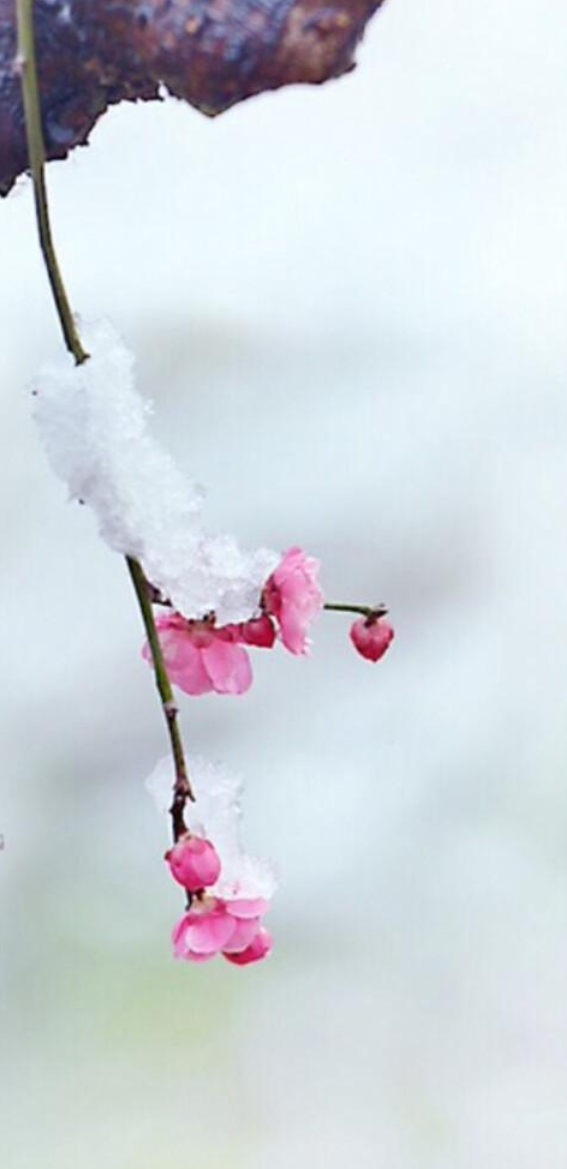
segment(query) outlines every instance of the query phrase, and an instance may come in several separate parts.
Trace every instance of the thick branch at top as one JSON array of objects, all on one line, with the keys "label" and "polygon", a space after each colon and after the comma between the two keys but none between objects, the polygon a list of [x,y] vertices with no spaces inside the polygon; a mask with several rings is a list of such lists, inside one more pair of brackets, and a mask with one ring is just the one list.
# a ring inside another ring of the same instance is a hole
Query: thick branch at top
[{"label": "thick branch at top", "polygon": [[[157,99],[160,84],[207,115],[215,115],[253,94],[295,82],[319,83],[352,69],[354,51],[367,22],[384,0],[228,0],[36,0],[35,9],[38,62],[47,158],[62,158],[77,144],[85,143],[92,126],[109,105],[125,99]],[[16,53],[15,0],[0,0],[0,193],[6,193],[27,165],[24,125]]]}]

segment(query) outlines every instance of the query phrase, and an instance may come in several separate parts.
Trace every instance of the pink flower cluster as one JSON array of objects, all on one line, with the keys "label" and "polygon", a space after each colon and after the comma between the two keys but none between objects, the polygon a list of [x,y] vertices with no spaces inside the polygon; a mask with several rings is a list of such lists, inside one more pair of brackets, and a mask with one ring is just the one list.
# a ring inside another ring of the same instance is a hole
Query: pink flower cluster
[{"label": "pink flower cluster", "polygon": [[262,959],[268,955],[273,944],[269,933],[261,924],[261,919],[269,905],[261,899],[227,901],[204,894],[181,919],[175,926],[172,937],[175,957],[195,962],[207,961],[219,953],[236,965],[246,965]]},{"label": "pink flower cluster", "polygon": [[246,965],[260,960],[268,955],[272,947],[272,937],[262,924],[262,918],[270,907],[267,898],[220,897],[205,891],[215,885],[221,873],[221,862],[212,842],[187,832],[166,854],[172,875],[191,895],[191,906],[174,928],[172,937],[175,957],[195,962],[207,961],[219,953],[236,965]]},{"label": "pink flower cluster", "polygon": [[[261,613],[256,617],[240,624],[216,626],[214,617],[189,621],[174,611],[157,617],[156,624],[166,667],[172,682],[185,692],[194,696],[213,691],[220,694],[244,694],[252,683],[252,670],[246,647],[272,648],[279,634],[284,647],[294,654],[308,653],[308,630],[310,622],[323,607],[324,598],[317,581],[318,561],[305,555],[300,548],[292,548],[285,553],[280,563],[266,583],[261,598]],[[142,650],[145,660],[152,661],[147,643]]]},{"label": "pink flower cluster", "polygon": [[[171,681],[189,695],[196,696],[213,691],[219,694],[241,695],[251,687],[252,672],[248,647],[272,648],[278,638],[288,651],[296,655],[309,653],[309,625],[324,606],[324,597],[317,580],[319,561],[307,556],[300,548],[294,547],[286,551],[262,590],[258,615],[242,623],[217,626],[214,615],[198,620],[191,620],[174,611],[165,612],[155,620],[166,667]],[[372,615],[354,622],[350,631],[351,642],[360,655],[375,662],[383,656],[394,636],[393,628],[381,618]],[[146,643],[142,651],[145,659],[151,663],[150,649]]]}]

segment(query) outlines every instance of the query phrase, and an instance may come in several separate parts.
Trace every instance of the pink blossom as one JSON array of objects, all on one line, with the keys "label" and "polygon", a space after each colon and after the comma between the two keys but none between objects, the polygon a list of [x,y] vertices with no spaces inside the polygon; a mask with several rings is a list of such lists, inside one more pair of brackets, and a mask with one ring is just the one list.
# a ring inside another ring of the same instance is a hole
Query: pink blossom
[{"label": "pink blossom", "polygon": [[[239,644],[240,634],[238,626],[216,627],[212,621],[190,621],[173,612],[157,617],[156,626],[164,659],[171,681],[188,694],[195,696],[212,691],[223,694],[242,694],[248,690],[252,681],[252,671],[246,650]],[[150,649],[146,643],[142,651],[145,659],[151,661]]]},{"label": "pink blossom", "polygon": [[269,932],[264,927],[260,927],[253,940],[247,948],[237,953],[230,953],[225,949],[223,952],[225,958],[234,964],[239,965],[246,965],[260,960],[268,956],[272,948],[272,938]]},{"label": "pink blossom", "polygon": [[382,619],[361,618],[353,623],[350,632],[351,641],[359,654],[370,661],[376,662],[384,655],[395,635],[393,627]]},{"label": "pink blossom", "polygon": [[[240,955],[251,951],[261,930],[261,918],[270,905],[265,899],[260,898],[244,900],[225,900],[208,895],[195,899],[190,909],[175,926],[172,937],[175,957],[200,962],[222,953],[232,961],[236,961]],[[256,960],[251,957],[246,962]],[[258,953],[259,958],[265,955]]]},{"label": "pink blossom", "polygon": [[262,599],[265,612],[277,620],[284,646],[294,654],[307,654],[309,644],[307,635],[309,624],[322,608],[324,601],[323,594],[316,579],[319,568],[319,561],[305,555],[301,548],[293,547],[284,554],[282,560],[268,580],[263,591]]},{"label": "pink blossom", "polygon": [[177,882],[190,892],[195,893],[208,886],[213,886],[220,876],[221,865],[217,852],[211,842],[199,836],[187,833],[164,855],[169,864],[172,875]]},{"label": "pink blossom", "polygon": [[222,948],[223,954],[234,954],[244,951],[254,940],[260,927],[260,918],[244,919],[240,919],[234,918],[234,929],[229,940]]},{"label": "pink blossom", "polygon": [[216,898],[204,897],[193,904],[191,908],[180,920],[174,928],[172,936],[175,957],[195,961],[202,961],[213,957],[222,950],[223,946],[228,943],[235,930],[235,921],[226,912],[224,902]]}]

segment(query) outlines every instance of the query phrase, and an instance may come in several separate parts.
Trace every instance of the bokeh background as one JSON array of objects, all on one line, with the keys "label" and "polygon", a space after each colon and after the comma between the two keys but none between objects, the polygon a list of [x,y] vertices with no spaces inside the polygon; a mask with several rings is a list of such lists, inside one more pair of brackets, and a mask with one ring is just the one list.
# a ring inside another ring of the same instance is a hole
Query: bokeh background
[{"label": "bokeh background", "polygon": [[564,137],[566,16],[563,3],[390,0],[368,31],[355,74],[321,89],[295,89],[256,99],[212,123],[176,102],[116,109],[96,128],[90,147],[48,170],[56,234],[74,305],[87,317],[111,316],[136,352],[141,388],[156,400],[155,431],[209,491],[208,520],[251,544],[301,545],[320,558],[328,598],[388,602],[398,637],[386,660],[372,668],[347,643],[348,618],[328,614],[318,623],[310,660],[257,652],[254,689],[244,698],[184,700],[182,724],[192,751],[218,758],[247,777],[245,833],[249,849],[276,859],[282,880],[270,920],[277,944],[271,962],[241,971],[221,962],[194,968],[171,961],[168,932],[181,904],[161,861],[167,833],[143,787],[165,743],[150,674],[139,658],[141,627],[123,564],[98,541],[90,515],[68,504],[37,442],[24,385],[61,343],[37,249],[29,185],[25,182],[0,206],[2,441],[1,478],[1,975],[1,1158],[4,1169],[152,1169],[170,1163],[212,1169],[307,1169],[313,1164],[392,1169],[564,1169],[566,1155],[565,1092],[567,1085],[565,790],[567,519],[565,336],[567,162]]}]

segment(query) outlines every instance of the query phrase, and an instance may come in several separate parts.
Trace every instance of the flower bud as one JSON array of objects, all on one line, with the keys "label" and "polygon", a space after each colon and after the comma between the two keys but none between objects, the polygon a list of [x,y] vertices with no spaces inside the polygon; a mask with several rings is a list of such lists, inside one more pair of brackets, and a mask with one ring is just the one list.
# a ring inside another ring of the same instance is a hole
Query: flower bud
[{"label": "flower bud", "polygon": [[244,641],[250,645],[262,648],[271,648],[274,644],[276,636],[275,626],[269,616],[265,615],[261,615],[260,617],[254,618],[242,624],[241,629],[241,634]]},{"label": "flower bud", "polygon": [[171,873],[175,880],[191,893],[195,893],[206,887],[214,885],[220,875],[221,865],[217,852],[211,842],[200,837],[187,833],[166,853],[165,858],[169,864]]},{"label": "flower bud", "polygon": [[382,619],[361,618],[353,623],[350,632],[351,641],[359,654],[370,661],[376,662],[384,655],[394,637],[394,628]]}]

